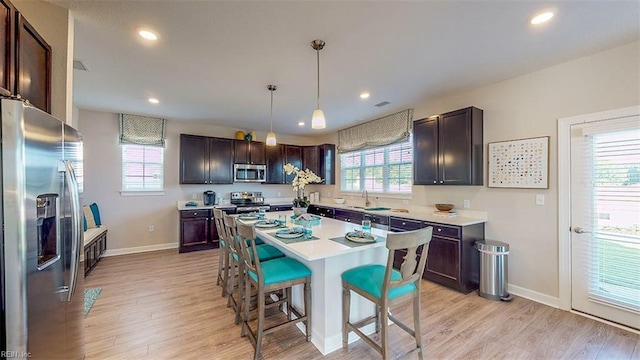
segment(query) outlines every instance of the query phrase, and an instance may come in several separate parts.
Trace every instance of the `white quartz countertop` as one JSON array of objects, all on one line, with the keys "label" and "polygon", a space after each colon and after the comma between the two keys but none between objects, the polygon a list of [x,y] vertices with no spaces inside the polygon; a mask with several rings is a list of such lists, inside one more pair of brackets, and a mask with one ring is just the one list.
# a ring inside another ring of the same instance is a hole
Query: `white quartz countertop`
[{"label": "white quartz countertop", "polygon": [[[348,232],[360,229],[360,224],[355,224],[328,218],[322,218],[320,225],[312,226],[312,235],[319,240],[306,240],[288,244],[281,241],[274,235],[278,229],[265,229],[255,228],[256,234],[266,242],[285,249],[308,261],[318,260],[350,253],[357,253],[369,249],[381,247],[385,247],[386,242],[382,241],[368,244],[358,244],[359,246],[351,247],[329,239],[343,236]],[[266,212],[266,219],[278,219],[279,215],[283,215],[287,218],[287,227],[300,226],[292,223],[290,218],[293,213],[292,211]],[[373,228],[372,234],[386,239],[387,231]],[[253,224],[257,221],[252,221],[238,220],[249,224]]]},{"label": "white quartz countertop", "polygon": [[195,206],[186,206],[187,201],[177,201],[177,207],[179,211],[186,210],[192,210],[213,209],[217,208],[220,209],[234,209],[237,207],[234,205],[204,205],[202,201],[196,201],[197,205]]}]

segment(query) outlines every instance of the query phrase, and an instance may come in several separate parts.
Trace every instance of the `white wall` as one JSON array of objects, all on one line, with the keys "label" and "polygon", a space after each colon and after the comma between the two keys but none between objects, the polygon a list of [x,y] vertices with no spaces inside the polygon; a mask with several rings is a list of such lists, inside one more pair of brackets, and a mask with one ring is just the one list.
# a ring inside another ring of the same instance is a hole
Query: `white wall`
[{"label": "white wall", "polygon": [[[178,242],[179,223],[176,202],[191,200],[193,192],[197,194],[199,201],[204,190],[212,190],[228,199],[230,191],[262,191],[265,197],[276,199],[280,191],[283,202],[290,201],[295,195],[290,185],[235,184],[231,185],[179,185],[179,134],[183,133],[217,137],[232,138],[237,130],[213,125],[168,120],[165,153],[165,175],[164,184],[165,196],[121,196],[121,149],[118,143],[118,114],[85,110],[79,109],[79,129],[84,139],[84,190],[82,201],[84,205],[96,202],[99,206],[102,220],[109,227],[108,250],[117,250],[147,246],[158,246]],[[278,142],[296,144],[312,144],[313,139],[278,135]],[[266,133],[257,132],[258,138],[264,140]],[[149,225],[154,225],[156,231],[148,232]]]},{"label": "white wall", "polygon": [[51,82],[52,114],[59,119],[73,126],[78,126],[72,123],[72,117],[73,55],[73,20],[70,11],[47,2],[36,0],[10,0],[14,5],[52,48],[52,77]]},{"label": "white wall", "polygon": [[[558,297],[557,126],[557,118],[625,107],[640,104],[640,43],[636,42],[472,91],[436,99],[428,99],[414,106],[414,119],[474,105],[484,110],[484,143],[540,136],[551,136],[549,189],[543,190],[488,188],[484,186],[414,186],[412,199],[406,205],[401,200],[381,199],[375,204],[416,209],[442,202],[453,203],[460,209],[465,199],[471,200],[471,210],[487,211],[486,238],[510,243],[509,284],[552,300]],[[178,224],[175,200],[188,200],[192,192],[201,192],[208,189],[223,193],[247,188],[239,185],[205,186],[178,185],[179,132],[232,138],[236,129],[169,121],[165,174],[165,196],[125,198],[120,196],[120,154],[117,142],[117,115],[80,110],[80,129],[85,138],[85,203],[99,202],[105,222],[111,225],[109,249],[177,242]],[[279,142],[305,144],[321,143],[337,139],[335,134],[316,139],[279,137]],[[265,185],[260,187],[267,197],[274,197],[277,191],[294,196],[288,185]],[[310,186],[310,190],[321,191],[325,201],[339,192],[339,186]],[[535,194],[545,194],[546,206],[535,206]],[[150,234],[147,230],[149,224],[155,224],[156,232]],[[355,197],[346,201],[362,203],[362,199]]]}]

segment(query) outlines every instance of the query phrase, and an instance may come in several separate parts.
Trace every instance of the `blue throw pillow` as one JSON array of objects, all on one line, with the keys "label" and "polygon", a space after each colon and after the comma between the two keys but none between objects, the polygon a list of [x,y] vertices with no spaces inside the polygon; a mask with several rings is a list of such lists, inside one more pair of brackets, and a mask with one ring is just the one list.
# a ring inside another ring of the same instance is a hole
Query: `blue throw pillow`
[{"label": "blue throw pillow", "polygon": [[96,224],[96,226],[100,227],[102,223],[101,222],[100,214],[99,211],[98,206],[96,203],[92,203],[90,206],[91,211],[93,214],[94,220]]},{"label": "blue throw pillow", "polygon": [[86,218],[83,214],[83,231],[87,231],[88,227]]}]

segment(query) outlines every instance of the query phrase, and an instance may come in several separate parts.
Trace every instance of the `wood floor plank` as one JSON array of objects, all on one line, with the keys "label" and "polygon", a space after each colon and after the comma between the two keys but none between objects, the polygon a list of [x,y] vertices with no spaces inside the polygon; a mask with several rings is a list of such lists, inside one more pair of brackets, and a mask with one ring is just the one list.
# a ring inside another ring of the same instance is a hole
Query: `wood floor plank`
[{"label": "wood floor plank", "polygon": [[[240,327],[234,324],[233,310],[226,307],[227,299],[220,296],[220,288],[215,283],[217,271],[218,249],[181,254],[169,250],[104,258],[85,280],[86,288],[101,287],[102,291],[86,319],[86,360],[123,359],[192,359],[197,360],[250,359],[254,350],[248,339],[240,336]],[[640,336],[587,318],[517,297],[511,302],[490,301],[472,293],[465,295],[424,280],[420,294],[422,331],[425,359],[558,359],[563,358],[640,360]],[[378,359],[379,355],[363,341],[357,341],[324,357],[294,326],[266,335],[263,344],[263,359],[307,360],[328,359],[355,360]],[[390,358],[417,359],[413,339],[396,326],[390,326]],[[391,308],[395,316],[413,327],[411,302]]]}]

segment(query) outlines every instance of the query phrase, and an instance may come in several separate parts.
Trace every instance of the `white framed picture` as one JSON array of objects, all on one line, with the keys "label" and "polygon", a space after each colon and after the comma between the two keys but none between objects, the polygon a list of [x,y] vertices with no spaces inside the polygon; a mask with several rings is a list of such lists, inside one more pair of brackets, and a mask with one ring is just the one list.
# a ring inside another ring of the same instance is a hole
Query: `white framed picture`
[{"label": "white framed picture", "polygon": [[533,188],[548,189],[549,157],[549,136],[488,143],[488,187],[501,188]]}]

